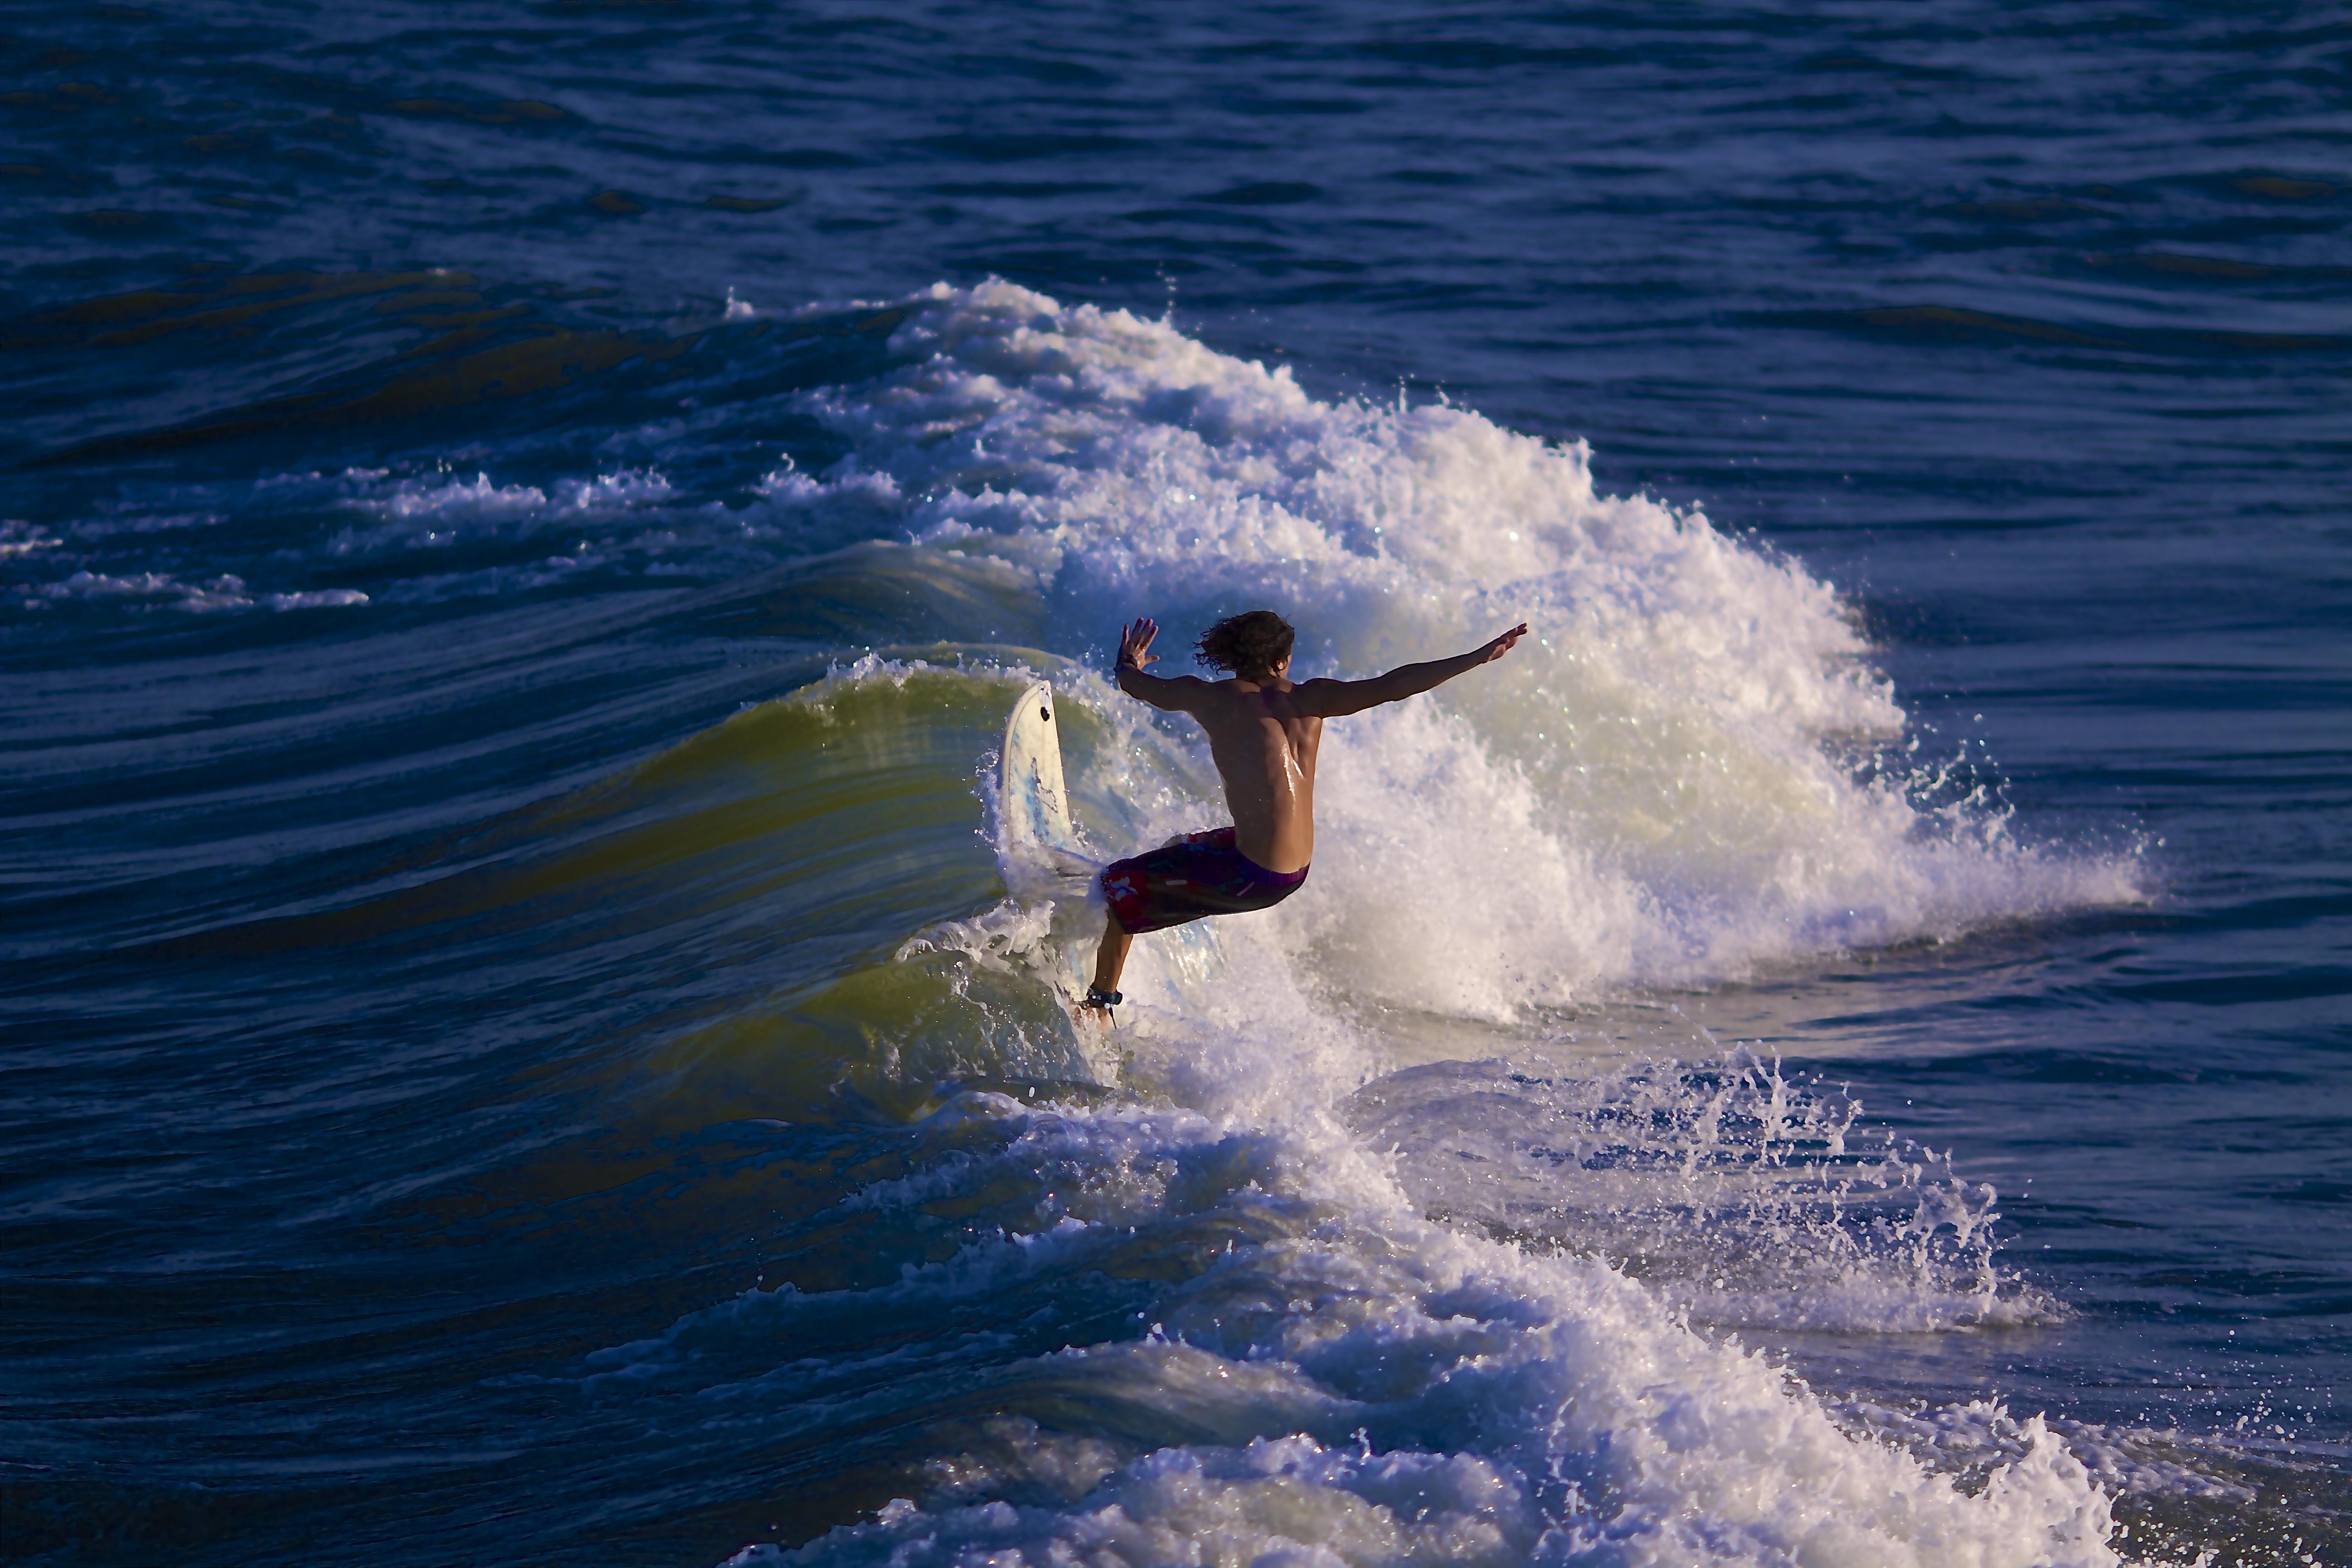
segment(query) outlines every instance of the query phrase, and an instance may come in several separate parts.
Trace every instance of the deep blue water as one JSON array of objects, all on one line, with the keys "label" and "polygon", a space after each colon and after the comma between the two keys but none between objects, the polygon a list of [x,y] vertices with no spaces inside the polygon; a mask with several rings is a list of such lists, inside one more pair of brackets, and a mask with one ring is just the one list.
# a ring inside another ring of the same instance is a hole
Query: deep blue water
[{"label": "deep blue water", "polygon": [[[948,1562],[1080,1540],[1129,1563],[1318,1551],[1350,1561],[2352,1563],[2352,13],[2342,6],[1951,4],[1540,8],[382,4],[0,6],[0,657],[5,1553],[16,1562],[717,1562],[760,1542],[831,1561]],[[1082,818],[1108,854],[1210,810],[1197,755],[1083,677],[1129,613],[1182,627],[1263,601],[1300,621],[1302,661],[1350,672],[1455,647],[1522,613],[1555,641],[1341,750],[1313,900],[1144,974],[1126,1061],[1088,1056],[1042,979],[1085,917],[1017,934],[972,784],[1019,664],[1063,683]],[[1774,1394],[1706,1359],[1733,1335],[1811,1386]],[[1942,1534],[1874,1500],[1956,1475]],[[1801,1107],[1780,1152],[1754,1107],[1777,1080]]]}]

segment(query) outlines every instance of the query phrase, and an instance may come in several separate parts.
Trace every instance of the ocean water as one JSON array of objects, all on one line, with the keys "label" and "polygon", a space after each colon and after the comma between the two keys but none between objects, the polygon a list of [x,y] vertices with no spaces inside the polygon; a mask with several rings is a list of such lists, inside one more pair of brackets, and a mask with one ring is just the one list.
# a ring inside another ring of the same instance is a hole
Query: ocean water
[{"label": "ocean water", "polygon": [[[881,1563],[2308,1564],[2352,1563],[2352,13],[2308,5],[1272,5],[216,3],[142,8],[30,2],[0,6],[0,1556],[34,1563]],[[1216,615],[1266,604],[1299,624],[1301,672],[1360,674],[1533,625],[1507,661],[1328,731],[1315,875],[1280,910],[1139,941],[1116,1037],[1076,1035],[1051,987],[1089,952],[1097,910],[1018,894],[991,849],[989,762],[1021,681],[1055,681],[1079,825],[1105,858],[1220,817],[1203,747],[1103,679],[1120,619],[1151,613],[1181,642]]]}]

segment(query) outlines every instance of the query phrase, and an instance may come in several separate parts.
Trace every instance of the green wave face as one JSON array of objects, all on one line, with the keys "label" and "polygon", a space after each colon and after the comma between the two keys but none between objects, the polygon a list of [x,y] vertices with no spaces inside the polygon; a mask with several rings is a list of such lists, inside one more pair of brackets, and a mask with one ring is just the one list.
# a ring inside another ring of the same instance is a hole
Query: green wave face
[{"label": "green wave face", "polygon": [[[978,963],[951,948],[900,953],[916,933],[989,910],[1005,893],[986,828],[983,774],[1024,675],[1002,649],[932,645],[926,658],[859,667],[746,710],[621,774],[487,826],[447,850],[482,863],[299,927],[302,942],[523,942],[545,954],[581,963],[627,951],[633,984],[653,993],[719,992],[688,1023],[666,1010],[602,1053],[629,1098],[658,1108],[657,1122],[687,1126],[745,1116],[836,1114],[850,1107],[900,1117],[920,1114],[956,1085],[1092,1080],[1093,1072],[1052,992],[1033,942],[1019,964]],[[1081,767],[1102,725],[1069,724]],[[1057,946],[1075,933],[1076,909],[1058,921]]]},{"label": "green wave face", "polygon": [[984,821],[985,772],[1023,678],[995,664],[992,648],[964,670],[920,661],[844,672],[793,696],[757,706],[654,760],[614,791],[616,815],[644,805],[656,822],[616,836],[706,893],[735,904],[747,925],[742,941],[784,974],[764,997],[666,1044],[656,1067],[683,1076],[665,1089],[671,1115],[709,1116],[710,1096],[739,1100],[747,1110],[778,1096],[804,1106],[843,1096],[898,1117],[922,1114],[959,1085],[1093,1082],[1096,1070],[1050,989],[1058,952],[1076,933],[1076,910],[972,953],[912,941],[916,934],[987,910],[1005,895]]}]

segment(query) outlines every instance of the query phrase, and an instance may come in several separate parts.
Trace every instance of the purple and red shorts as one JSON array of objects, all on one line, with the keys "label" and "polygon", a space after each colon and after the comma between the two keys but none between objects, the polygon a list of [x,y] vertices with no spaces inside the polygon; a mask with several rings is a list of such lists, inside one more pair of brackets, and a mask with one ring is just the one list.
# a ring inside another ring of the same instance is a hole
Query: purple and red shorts
[{"label": "purple and red shorts", "polygon": [[1122,931],[1139,935],[1210,916],[1251,911],[1273,907],[1305,883],[1308,868],[1279,873],[1262,867],[1239,853],[1233,826],[1189,835],[1146,853],[1112,863],[1103,873],[1102,885],[1107,903]]}]

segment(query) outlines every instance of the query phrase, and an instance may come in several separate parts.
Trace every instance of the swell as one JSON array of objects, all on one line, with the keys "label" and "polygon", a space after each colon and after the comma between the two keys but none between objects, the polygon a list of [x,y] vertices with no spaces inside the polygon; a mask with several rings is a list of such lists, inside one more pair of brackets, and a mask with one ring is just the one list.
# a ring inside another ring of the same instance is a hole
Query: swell
[{"label": "swell", "polygon": [[[12,955],[10,1005],[52,1044],[16,1064],[58,1098],[10,1132],[24,1174],[5,1217],[18,1257],[58,1263],[10,1331],[35,1357],[30,1446],[70,1459],[94,1409],[163,1414],[190,1378],[220,1391],[209,1462],[248,1478],[295,1442],[318,1361],[265,1354],[205,1314],[256,1279],[306,1278],[264,1321],[312,1342],[398,1347],[355,1372],[314,1438],[329,1492],[373,1474],[367,1437],[384,1412],[448,1455],[458,1435],[555,1424],[509,1470],[461,1456],[423,1465],[420,1496],[553,1544],[582,1517],[694,1541],[774,1523],[845,1561],[922,1539],[1082,1542],[1111,1511],[1177,1533],[1205,1519],[1273,1542],[1355,1539],[1391,1500],[1423,1495],[1438,1555],[1606,1554],[1613,1521],[1673,1559],[1710,1531],[1750,1557],[1846,1545],[1892,1563],[1963,1540],[1987,1561],[2108,1561],[2098,1494],[2038,1427],[1961,1488],[1950,1469],[1853,1440],[1786,1374],[1676,1319],[1778,1322],[1836,1258],[1843,1326],[1870,1330],[1993,1317],[1980,1241],[1990,1199],[1878,1166],[1883,1204],[1823,1218],[1843,1166],[1762,1166],[1731,1139],[1707,1157],[1760,1190],[1738,1268],[1703,1275],[1688,1247],[1693,1204],[1722,1221],[1727,1188],[1637,1187],[1544,1157],[1575,1119],[1612,1116],[1606,1092],[1517,1086],[1524,1136],[1498,1140],[1443,1108],[1382,1153],[1332,1110],[1408,1052],[1415,1019],[1509,1050],[1590,1000],[2133,894],[2132,866],[2013,842],[1996,811],[1911,787],[1899,710],[1827,587],[1688,513],[1595,492],[1581,451],[1528,440],[1461,410],[1332,404],[1157,324],[992,286],[909,300],[880,374],[781,395],[841,454],[814,472],[777,462],[755,508],[768,536],[711,547],[698,588],[547,597],[506,623],[420,598],[410,621],[322,642],[376,690],[294,681],[226,635],[143,771],[109,733],[155,666],[108,659],[55,676],[16,894],[55,945]],[[1543,622],[1523,661],[1412,709],[1332,730],[1317,882],[1263,922],[1144,945],[1116,1047],[1079,1037],[1046,985],[1091,935],[1087,910],[1007,900],[988,847],[979,781],[1017,679],[1043,671],[1062,689],[1079,816],[1106,854],[1214,819],[1217,790],[1194,739],[1115,696],[1087,657],[1123,612],[1187,617],[1270,600],[1298,618],[1318,665],[1350,673],[1460,645],[1502,616]],[[584,510],[650,543],[706,503],[676,491],[492,479],[369,480],[354,548],[428,555],[446,531],[514,549]],[[73,1385],[68,1348],[91,1325],[185,1324],[173,1349],[100,1391]],[[100,1229],[170,1261],[109,1302],[62,1278]],[[1498,1213],[1424,1179],[1468,1153],[1509,1170]],[[659,1461],[614,1498],[583,1490],[596,1458],[654,1434]],[[1585,1254],[1649,1236],[1654,1284]],[[496,1248],[502,1284],[468,1286],[467,1247]],[[1760,1262],[1787,1237],[1815,1250],[1779,1274]],[[1643,1103],[1701,1116],[1704,1086]],[[804,1489],[788,1510],[760,1493],[768,1474]],[[1926,1250],[1872,1250],[1878,1220]],[[674,1328],[615,1345],[613,1320]],[[701,1476],[686,1521],[663,1489]],[[1549,1228],[1520,1223],[1549,1181]]]},{"label": "swell", "polygon": [[[1498,1017],[1527,999],[1559,1004],[1625,984],[1699,983],[1839,949],[1948,935],[1990,922],[2138,897],[2134,855],[2073,851],[2021,838],[1991,797],[1953,790],[1914,738],[1843,604],[1794,563],[1721,535],[1700,514],[1596,491],[1581,445],[1549,446],[1455,408],[1321,402],[1283,372],[1212,353],[1170,327],[997,285],[919,296],[892,342],[901,365],[871,384],[805,393],[798,403],[848,447],[835,467],[779,489],[779,501],[821,511],[856,496],[934,550],[998,560],[1030,575],[1044,600],[1044,646],[1082,657],[1131,614],[1189,626],[1255,603],[1280,608],[1303,627],[1302,668],[1349,675],[1458,649],[1521,617],[1537,632],[1512,658],[1411,707],[1333,726],[1324,792],[1327,877],[1304,935],[1383,1001]],[[1465,934],[1432,949],[1414,931],[1431,927]]]},{"label": "swell", "polygon": [[[40,1468],[20,1502],[37,1515],[100,1494],[128,1539],[145,1541],[192,1517],[242,1552],[300,1552],[284,1521],[366,1517],[382,1476],[394,1471],[435,1521],[419,1541],[469,1539],[520,1466],[548,1496],[536,1528],[566,1541],[586,1508],[635,1527],[668,1519],[666,1502],[591,1498],[577,1486],[619,1434],[529,1369],[596,1351],[614,1320],[661,1321],[708,1302],[715,1268],[740,1286],[758,1274],[756,1238],[906,1158],[908,1123],[936,1104],[943,1080],[1006,1085],[1087,1076],[1045,1023],[1067,1024],[1034,992],[1005,997],[895,953],[909,930],[988,902],[995,885],[971,775],[1013,689],[1009,678],[944,671],[754,705],[615,773],[415,843],[303,913],[260,911],[76,961],[13,963],[7,1005],[29,1036],[10,1053],[12,1081],[38,1115],[10,1118],[11,1178],[0,1221],[10,1242],[13,1459]],[[94,1468],[89,1423],[171,1417],[195,1388],[215,1406],[201,1442],[158,1476]],[[485,1466],[483,1433],[530,1431],[554,1415],[570,1433]],[[215,1478],[226,1495],[190,1515],[183,1492],[195,1477]],[[80,1351],[94,1339],[151,1350],[92,1367]],[[86,1283],[93,1235],[112,1237],[103,1289]],[[849,1463],[842,1447],[818,1445],[820,1468]],[[759,587],[770,611],[791,595],[772,582]],[[421,1436],[386,1448],[386,1426]]]},{"label": "swell", "polygon": [[[593,767],[591,722],[648,740],[663,731],[659,705],[707,702],[729,637],[789,682],[847,648],[1014,643],[1087,660],[1128,614],[1192,623],[1251,602],[1276,604],[1306,628],[1305,660],[1343,675],[1454,649],[1521,616],[1538,632],[1514,658],[1409,710],[1338,727],[1326,793],[1333,856],[1312,941],[1361,976],[1392,976],[1388,1001],[1484,1017],[1631,984],[1696,984],[1795,961],[2138,896],[2134,856],[2070,851],[2021,838],[1997,803],[1956,794],[1924,757],[1844,605],[1795,563],[1720,534],[1700,514],[1596,492],[1581,446],[1552,447],[1444,405],[1388,408],[1308,397],[1283,373],[1214,353],[1168,326],[993,285],[811,319],[865,345],[866,374],[828,382],[759,318],[730,326],[769,378],[747,402],[714,360],[704,378],[732,423],[774,412],[804,434],[746,489],[740,463],[691,487],[630,467],[570,479],[290,476],[267,500],[290,524],[308,517],[312,558],[367,602],[303,616],[361,617],[313,635],[320,675],[287,681],[250,589],[130,550],[146,534],[100,532],[23,555],[69,600],[44,624],[63,635],[101,611],[138,632],[108,659],[38,677],[48,718],[26,724],[30,822],[79,831],[101,807],[136,807],[122,845],[189,861],[182,889],[293,822],[362,844],[485,803],[469,769],[525,782],[548,744]],[[1474,939],[1423,957],[1382,892],[1401,883]],[[531,603],[507,628],[467,609],[481,596]],[[218,621],[194,647],[154,640],[162,624]],[[378,799],[387,784],[401,810],[353,818],[336,795]],[[614,596],[684,579],[701,589],[626,605]],[[439,645],[472,639],[486,669],[445,661]],[[156,713],[151,693],[189,691],[188,719]],[[345,856],[297,908],[363,870]],[[607,708],[593,685],[618,678],[642,699]],[[385,700],[346,700],[354,668]],[[717,426],[670,456],[725,447]],[[1503,901],[1474,898],[1483,866]],[[562,462],[562,443],[521,460]]]}]

